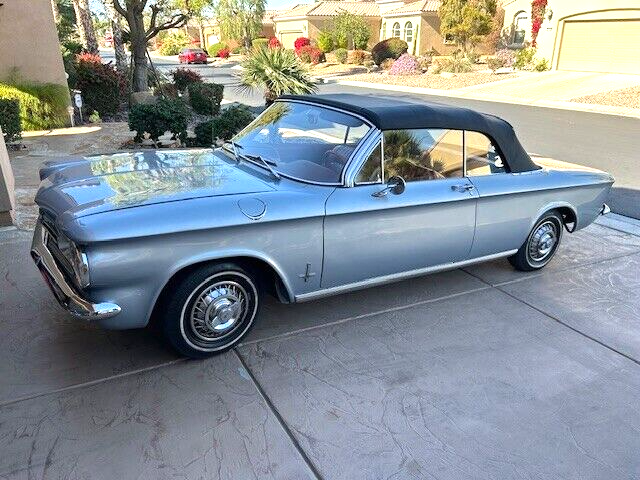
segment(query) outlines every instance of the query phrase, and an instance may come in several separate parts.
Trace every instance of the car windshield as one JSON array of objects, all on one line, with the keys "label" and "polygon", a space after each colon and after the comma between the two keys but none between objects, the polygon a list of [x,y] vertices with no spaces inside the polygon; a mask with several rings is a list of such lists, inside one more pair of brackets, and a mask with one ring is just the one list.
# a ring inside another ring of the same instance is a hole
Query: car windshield
[{"label": "car windshield", "polygon": [[[315,105],[291,101],[277,101],[265,111],[233,139],[242,154],[250,158],[258,156],[271,165],[278,173],[292,178],[315,183],[336,184],[340,182],[342,172],[351,155],[370,128],[365,122],[351,115]],[[255,162],[265,168],[264,162]]]}]

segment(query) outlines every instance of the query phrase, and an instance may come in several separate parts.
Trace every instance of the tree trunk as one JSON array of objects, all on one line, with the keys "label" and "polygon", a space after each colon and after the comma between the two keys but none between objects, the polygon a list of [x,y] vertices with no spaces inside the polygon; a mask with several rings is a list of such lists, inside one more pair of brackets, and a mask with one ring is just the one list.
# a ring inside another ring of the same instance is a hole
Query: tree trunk
[{"label": "tree trunk", "polygon": [[132,83],[132,91],[137,92],[148,91],[148,70],[146,33],[144,25],[144,20],[142,14],[134,14],[133,21],[130,25],[131,45],[134,67]]},{"label": "tree trunk", "polygon": [[57,2],[57,0],[51,0],[51,5],[55,23],[58,24],[60,20],[60,15],[59,8]]},{"label": "tree trunk", "polygon": [[88,0],[73,0],[73,4],[76,17],[76,22],[81,41],[88,51],[93,54],[98,54],[99,52],[98,46],[89,8]]},{"label": "tree trunk", "polygon": [[114,0],[105,0],[105,8],[111,23],[112,31],[112,38],[116,62],[116,67],[119,71],[123,72],[127,70],[127,57],[122,38],[122,31],[120,26],[118,13],[115,10],[113,3]]}]

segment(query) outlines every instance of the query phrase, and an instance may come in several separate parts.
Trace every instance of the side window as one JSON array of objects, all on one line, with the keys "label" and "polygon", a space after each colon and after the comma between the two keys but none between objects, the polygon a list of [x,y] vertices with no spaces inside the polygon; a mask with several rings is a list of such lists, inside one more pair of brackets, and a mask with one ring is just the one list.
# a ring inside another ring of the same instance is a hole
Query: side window
[{"label": "side window", "polygon": [[371,153],[366,161],[361,168],[356,178],[355,183],[360,184],[378,183],[382,182],[382,167],[381,163],[382,157],[381,153],[382,151],[380,142]]},{"label": "side window", "polygon": [[495,146],[491,140],[482,133],[470,131],[465,131],[465,138],[466,162],[466,172],[467,176],[481,176],[502,173],[506,172],[503,160],[499,154],[499,150]]},{"label": "side window", "polygon": [[426,180],[435,180],[463,176],[463,131],[459,130],[433,129],[419,129],[414,130],[393,130],[384,132],[384,178],[387,179],[396,175],[401,176],[406,182]]}]

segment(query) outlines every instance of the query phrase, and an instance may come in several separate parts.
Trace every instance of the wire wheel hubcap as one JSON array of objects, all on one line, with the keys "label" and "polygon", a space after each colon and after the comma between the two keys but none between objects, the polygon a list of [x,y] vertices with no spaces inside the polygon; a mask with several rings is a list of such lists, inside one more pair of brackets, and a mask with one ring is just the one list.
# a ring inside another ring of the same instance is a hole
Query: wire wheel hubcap
[{"label": "wire wheel hubcap", "polygon": [[247,313],[248,295],[244,288],[238,283],[231,281],[222,281],[213,284],[204,289],[197,298],[191,310],[190,321],[193,333],[200,339],[205,341],[218,340],[230,334],[244,319]]},{"label": "wire wheel hubcap", "polygon": [[552,221],[548,220],[539,225],[534,231],[531,237],[528,250],[530,258],[536,262],[541,262],[548,258],[553,252],[558,240],[558,233],[556,225]]}]

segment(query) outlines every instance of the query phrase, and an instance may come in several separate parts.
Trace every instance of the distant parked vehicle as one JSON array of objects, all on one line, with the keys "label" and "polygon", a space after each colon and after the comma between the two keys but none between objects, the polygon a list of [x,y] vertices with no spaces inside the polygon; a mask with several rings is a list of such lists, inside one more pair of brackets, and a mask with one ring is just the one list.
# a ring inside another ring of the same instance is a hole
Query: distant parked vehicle
[{"label": "distant parked vehicle", "polygon": [[179,63],[194,64],[206,64],[208,55],[203,49],[197,48],[186,48],[181,50],[178,57],[179,59]]},{"label": "distant parked vehicle", "polygon": [[32,256],[59,302],[71,313],[106,328],[121,329],[144,327],[153,317],[173,348],[190,357],[203,357],[232,347],[248,332],[257,316],[266,292],[286,303],[301,302],[504,257],[519,271],[541,270],[553,257],[564,233],[584,228],[609,209],[604,203],[614,179],[606,172],[529,156],[520,144],[511,125],[499,118],[462,108],[381,97],[345,95],[283,96],[231,140],[216,150],[165,150],[112,154],[47,165],[40,170],[42,182],[36,198],[41,214],[34,233]]}]

